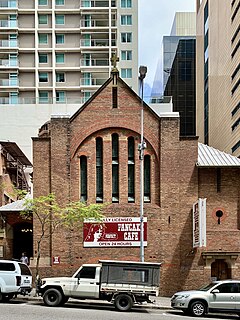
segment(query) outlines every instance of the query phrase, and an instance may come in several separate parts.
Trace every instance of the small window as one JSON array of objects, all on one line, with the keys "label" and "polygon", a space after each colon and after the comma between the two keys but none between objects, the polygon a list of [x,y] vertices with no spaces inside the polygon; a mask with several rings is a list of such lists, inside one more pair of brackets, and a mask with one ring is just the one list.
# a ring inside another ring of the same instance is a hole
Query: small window
[{"label": "small window", "polygon": [[80,197],[80,201],[85,202],[87,201],[87,157],[85,156],[81,156],[80,159],[80,167],[81,181],[80,188],[81,192]]},{"label": "small window", "polygon": [[39,44],[47,44],[48,42],[48,34],[39,34],[38,36],[39,40]]},{"label": "small window", "polygon": [[48,0],[38,0],[38,4],[39,6],[44,5],[42,6],[48,5]]},{"label": "small window", "polygon": [[121,69],[121,77],[124,78],[132,78],[132,69],[130,68],[123,68],[125,69]]},{"label": "small window", "polygon": [[151,170],[150,167],[150,157],[149,155],[145,155],[144,158],[144,202],[150,202],[150,188],[151,184],[150,175]]},{"label": "small window", "polygon": [[121,15],[121,25],[132,25],[132,15]]},{"label": "small window", "polygon": [[65,82],[65,74],[61,72],[62,73],[58,72],[56,74],[56,82]]},{"label": "small window", "polygon": [[44,24],[48,24],[48,15],[43,14],[39,14],[38,19],[39,24],[42,24],[40,25]]},{"label": "small window", "polygon": [[39,72],[39,82],[48,82],[48,73],[44,72]]},{"label": "small window", "polygon": [[48,54],[40,53],[39,54],[39,63],[48,63]]},{"label": "small window", "polygon": [[121,0],[121,8],[132,8],[132,0]]},{"label": "small window", "polygon": [[96,271],[96,267],[83,267],[76,276],[76,278],[85,279],[95,279]]},{"label": "small window", "polygon": [[131,43],[132,41],[132,33],[128,32],[130,33],[121,33],[121,42],[124,43]]},{"label": "small window", "polygon": [[64,5],[64,0],[55,0],[55,4],[58,5]]},{"label": "small window", "polygon": [[56,102],[58,103],[62,103],[66,102],[65,92],[63,91],[56,91]]},{"label": "small window", "polygon": [[64,44],[65,38],[64,40],[64,35],[62,34],[56,34],[56,44]]},{"label": "small window", "polygon": [[56,53],[56,63],[64,63],[65,61],[65,57],[64,53]]},{"label": "small window", "polygon": [[132,60],[132,51],[130,50],[125,50],[121,51],[121,60]]},{"label": "small window", "polygon": [[49,95],[47,91],[40,91],[39,94],[39,101],[40,105],[42,103],[48,103],[49,101]]},{"label": "small window", "polygon": [[134,281],[135,283],[142,282],[147,283],[149,280],[149,270],[132,269],[128,268],[123,268],[123,273],[122,277],[124,282],[128,283],[129,282],[133,283]]},{"label": "small window", "polygon": [[56,19],[55,22],[56,20],[56,25],[64,25],[65,23],[65,16],[63,15],[56,15]]}]

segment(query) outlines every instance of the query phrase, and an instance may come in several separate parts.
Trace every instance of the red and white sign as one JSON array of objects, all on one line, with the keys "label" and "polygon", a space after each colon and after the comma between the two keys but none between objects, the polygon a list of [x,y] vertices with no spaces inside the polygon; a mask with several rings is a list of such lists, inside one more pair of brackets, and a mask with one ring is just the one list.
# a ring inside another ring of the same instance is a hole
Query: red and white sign
[{"label": "red and white sign", "polygon": [[[111,218],[104,218],[101,223],[97,223],[92,220],[88,220],[84,221],[83,233],[83,237],[84,241],[83,246],[86,247],[140,247],[140,218],[118,217],[113,217]],[[147,246],[147,218],[144,218],[144,246]]]},{"label": "red and white sign", "polygon": [[53,264],[60,264],[60,256],[53,256]]}]

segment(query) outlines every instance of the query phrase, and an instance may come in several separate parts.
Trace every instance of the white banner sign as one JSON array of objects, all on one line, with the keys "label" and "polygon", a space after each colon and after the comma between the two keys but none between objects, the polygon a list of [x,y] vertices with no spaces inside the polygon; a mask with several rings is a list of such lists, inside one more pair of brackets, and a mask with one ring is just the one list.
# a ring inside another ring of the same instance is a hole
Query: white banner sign
[{"label": "white banner sign", "polygon": [[201,197],[198,201],[193,204],[193,248],[198,247],[206,247],[206,198],[201,200]]}]

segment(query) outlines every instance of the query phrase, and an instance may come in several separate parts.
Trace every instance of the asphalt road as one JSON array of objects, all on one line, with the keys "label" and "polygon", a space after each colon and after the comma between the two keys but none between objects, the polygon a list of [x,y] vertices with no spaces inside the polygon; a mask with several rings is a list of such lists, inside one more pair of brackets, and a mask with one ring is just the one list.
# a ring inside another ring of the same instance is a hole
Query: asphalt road
[{"label": "asphalt road", "polygon": [[[164,320],[192,320],[197,318],[186,316],[181,312],[171,310],[149,309],[142,307],[134,308],[129,312],[119,312],[114,309],[112,305],[103,305],[82,303],[78,301],[68,303],[63,307],[59,307],[53,308],[44,306],[40,301],[28,301],[14,300],[9,303],[1,303],[0,308],[0,319],[3,320],[73,320],[145,320],[155,319]],[[200,319],[205,320],[232,320],[239,319],[238,317],[230,315],[211,315]]]}]

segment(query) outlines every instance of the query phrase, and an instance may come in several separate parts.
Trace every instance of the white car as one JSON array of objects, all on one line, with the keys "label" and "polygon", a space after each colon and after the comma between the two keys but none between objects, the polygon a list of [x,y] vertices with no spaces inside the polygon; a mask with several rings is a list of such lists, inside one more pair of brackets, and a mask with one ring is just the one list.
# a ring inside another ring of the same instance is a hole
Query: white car
[{"label": "white car", "polygon": [[240,280],[225,280],[221,281],[216,281],[209,284],[199,289],[200,290],[184,291],[178,292],[173,295],[171,299],[171,306],[175,309],[181,310],[186,314],[190,313],[194,316],[199,317],[204,315],[210,312],[219,313],[234,313],[240,315]]},{"label": "white car", "polygon": [[13,297],[18,294],[22,294],[24,295],[30,293],[32,289],[32,275],[30,270],[28,266],[18,261],[10,260],[0,260],[0,301],[7,301]]}]

